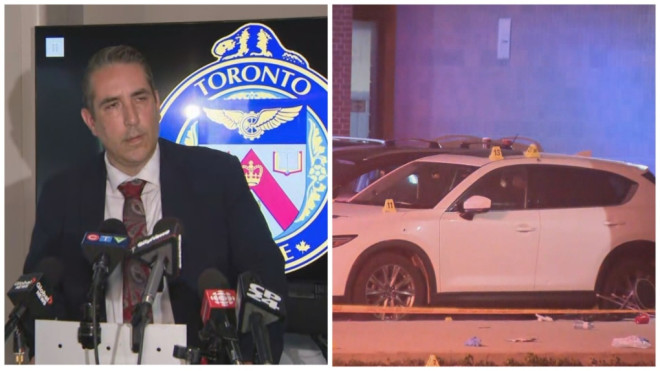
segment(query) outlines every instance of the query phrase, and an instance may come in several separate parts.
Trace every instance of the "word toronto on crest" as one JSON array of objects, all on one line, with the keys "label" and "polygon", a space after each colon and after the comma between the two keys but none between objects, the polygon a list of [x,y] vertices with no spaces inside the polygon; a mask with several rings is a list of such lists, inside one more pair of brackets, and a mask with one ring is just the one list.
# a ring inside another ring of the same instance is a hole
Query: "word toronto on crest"
[{"label": "word toronto on crest", "polygon": [[242,26],[231,34],[217,40],[210,51],[217,60],[193,72],[176,87],[163,102],[161,109],[161,137],[185,145],[206,147],[227,152],[239,158],[248,184],[266,219],[273,237],[285,259],[285,272],[292,272],[308,265],[325,254],[327,250],[328,159],[327,106],[327,80],[311,68],[304,56],[285,48],[272,30],[264,24],[250,23]]}]

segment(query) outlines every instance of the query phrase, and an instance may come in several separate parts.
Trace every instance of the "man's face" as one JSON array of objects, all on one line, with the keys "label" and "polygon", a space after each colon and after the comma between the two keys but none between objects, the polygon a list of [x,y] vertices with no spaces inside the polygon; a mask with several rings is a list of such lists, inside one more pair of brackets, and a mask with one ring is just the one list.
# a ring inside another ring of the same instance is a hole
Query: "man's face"
[{"label": "man's face", "polygon": [[154,152],[157,144],[159,129],[159,115],[158,108],[160,104],[157,92],[153,92],[147,80],[143,69],[138,63],[116,63],[100,68],[91,75],[91,85],[93,93],[93,113],[83,107],[81,114],[86,124],[94,135],[99,138],[107,152],[108,158],[111,164],[128,175],[135,175],[142,169]]}]

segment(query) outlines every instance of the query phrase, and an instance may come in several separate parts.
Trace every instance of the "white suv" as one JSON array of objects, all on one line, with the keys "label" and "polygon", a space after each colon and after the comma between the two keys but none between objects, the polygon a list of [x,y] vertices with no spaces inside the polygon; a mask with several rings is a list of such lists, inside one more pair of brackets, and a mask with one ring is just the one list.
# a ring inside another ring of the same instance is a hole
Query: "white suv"
[{"label": "white suv", "polygon": [[647,309],[655,306],[655,177],[647,168],[630,164],[578,156],[542,154],[528,157],[521,152],[503,151],[505,156],[489,160],[490,151],[457,150],[455,154],[441,154],[413,161],[393,171],[347,201],[333,203],[333,296],[336,303],[343,302],[384,306],[455,305],[477,306],[572,307],[622,307],[626,301]]}]

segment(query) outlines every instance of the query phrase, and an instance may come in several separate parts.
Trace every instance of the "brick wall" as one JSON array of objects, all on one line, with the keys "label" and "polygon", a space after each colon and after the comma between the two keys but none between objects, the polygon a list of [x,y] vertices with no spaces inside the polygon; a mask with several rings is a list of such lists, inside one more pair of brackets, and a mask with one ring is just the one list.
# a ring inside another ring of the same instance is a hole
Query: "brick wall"
[{"label": "brick wall", "polygon": [[332,112],[332,134],[346,136],[350,135],[351,75],[352,26],[353,12],[353,5],[333,5],[333,46],[332,53],[333,57],[332,70],[333,103]]}]

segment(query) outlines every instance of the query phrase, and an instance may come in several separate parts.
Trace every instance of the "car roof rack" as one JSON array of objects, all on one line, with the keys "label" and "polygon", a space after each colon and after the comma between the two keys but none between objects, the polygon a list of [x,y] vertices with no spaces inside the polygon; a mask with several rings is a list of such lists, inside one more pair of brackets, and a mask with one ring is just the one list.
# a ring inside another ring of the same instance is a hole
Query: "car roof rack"
[{"label": "car roof rack", "polygon": [[443,148],[466,148],[461,145],[467,142],[469,143],[472,142],[480,142],[482,138],[473,135],[457,134],[451,134],[437,137],[432,140],[436,142]]},{"label": "car roof rack", "polygon": [[454,134],[437,137],[433,140],[439,143],[442,148],[461,148],[465,149],[476,148],[480,148],[489,149],[494,146],[498,146],[504,150],[508,149],[524,151],[532,144],[536,145],[538,151],[543,151],[541,144],[537,141],[531,138],[518,136],[508,136],[497,139],[492,139],[488,137],[479,137],[471,135]]},{"label": "car roof rack", "polygon": [[536,140],[528,137],[524,137],[516,135],[517,136],[513,136],[503,137],[498,139],[499,142],[506,142],[511,141],[511,146],[513,149],[526,150],[531,144],[535,145],[539,152],[543,152],[543,148],[541,144]]},{"label": "car roof rack", "polygon": [[367,138],[356,137],[340,136],[333,136],[332,139],[335,146],[339,147],[357,145],[371,144],[378,145],[386,145],[386,141],[381,139]]},{"label": "car roof rack", "polygon": [[422,144],[421,148],[441,148],[440,144],[434,140],[430,140],[421,138],[402,138],[398,139],[390,139],[385,141],[385,146],[392,147],[397,145],[401,145],[405,143],[412,143],[418,146]]},{"label": "car roof rack", "polygon": [[531,138],[519,136],[507,136],[496,139],[492,139],[488,137],[480,137],[472,135],[462,134],[449,134],[432,139],[416,138],[398,138],[385,140],[381,139],[341,136],[333,136],[333,145],[336,147],[342,147],[360,145],[375,145],[389,147],[403,146],[407,144],[414,148],[431,148],[436,149],[440,148],[453,149],[489,149],[494,146],[498,146],[503,150],[515,150],[523,152],[526,151],[530,144],[534,144],[540,153],[543,149],[542,145],[536,140]]}]

